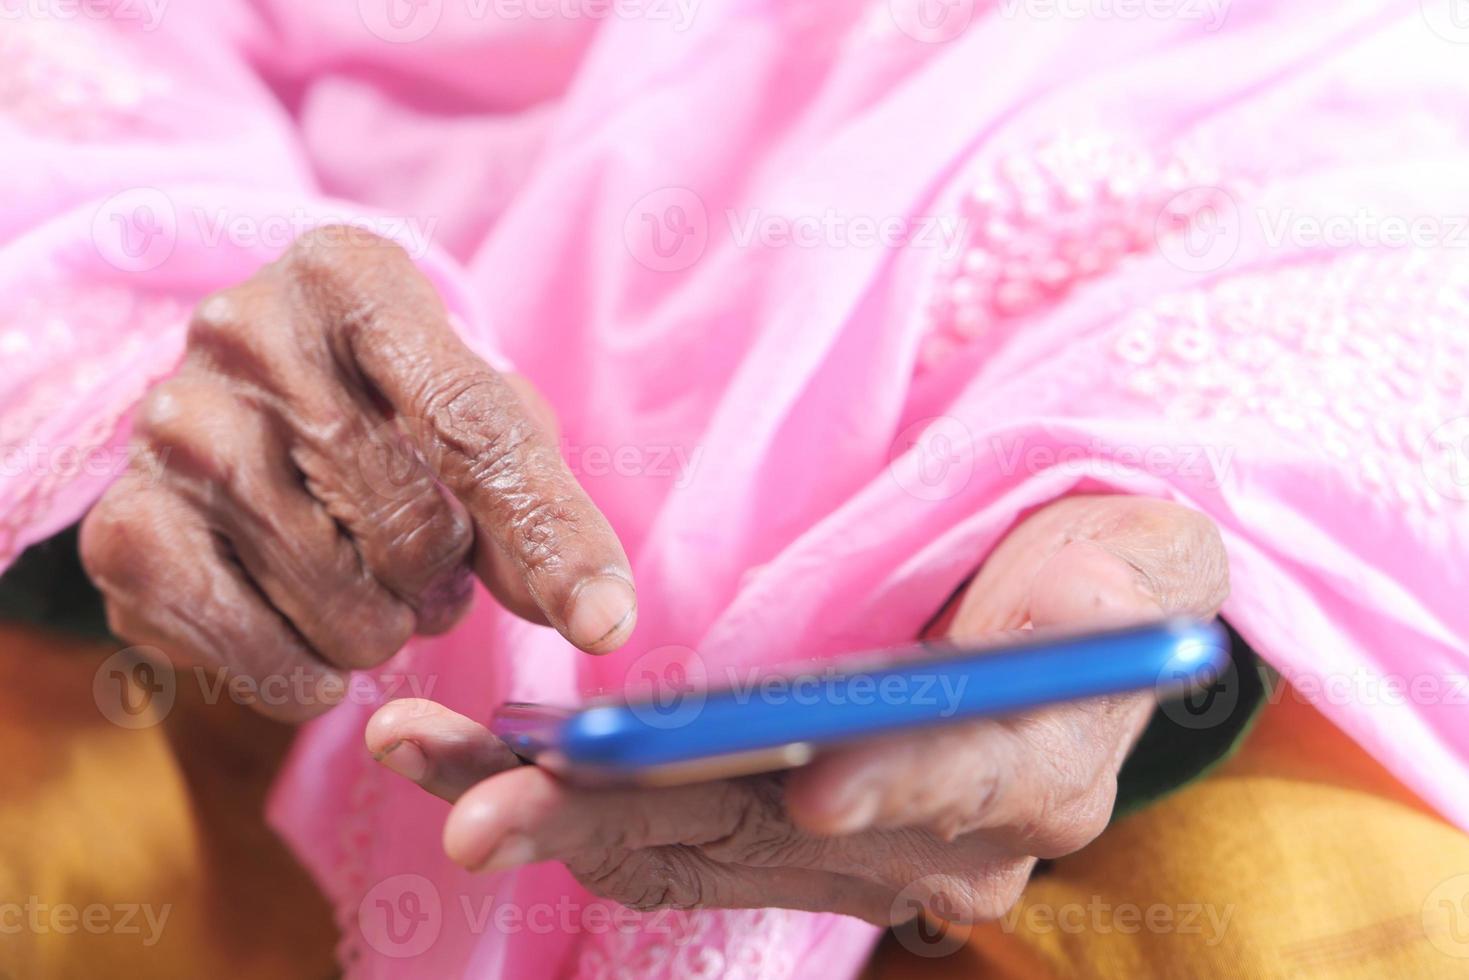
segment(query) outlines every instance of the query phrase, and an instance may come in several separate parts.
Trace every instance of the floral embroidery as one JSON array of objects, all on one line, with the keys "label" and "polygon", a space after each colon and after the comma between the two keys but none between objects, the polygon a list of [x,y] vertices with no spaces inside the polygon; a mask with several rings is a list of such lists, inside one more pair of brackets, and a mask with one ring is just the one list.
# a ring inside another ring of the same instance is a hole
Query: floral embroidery
[{"label": "floral embroidery", "polygon": [[24,20],[8,20],[0,37],[0,64],[7,66],[0,74],[0,115],[35,133],[81,141],[120,135],[135,136],[150,129],[148,103],[172,88],[169,77],[146,66],[122,31],[79,21]]},{"label": "floral embroidery", "polygon": [[608,980],[635,977],[639,980],[723,978],[734,980],[783,980],[794,975],[795,963],[788,941],[797,913],[776,909],[706,910],[643,913],[639,930],[612,930],[587,939],[576,974],[577,980]]},{"label": "floral embroidery", "polygon": [[[13,372],[10,389],[0,403],[0,460],[4,465],[0,487],[0,564],[15,556],[23,529],[43,520],[55,495],[72,480],[93,473],[87,455],[107,445],[121,419],[154,380],[145,370],[123,371],[118,365],[137,365],[149,354],[149,345],[176,343],[188,320],[188,307],[176,297],[136,293],[122,288],[104,286],[70,287],[36,291],[0,316],[0,349],[19,355],[5,361]],[[48,423],[85,399],[95,400],[95,408],[78,428],[53,437],[53,442],[37,442],[37,433],[46,431]],[[121,468],[121,460],[107,460],[107,465]]]},{"label": "floral embroidery", "polygon": [[941,275],[929,303],[933,327],[923,347],[922,365],[930,368],[1004,319],[1024,315],[1062,296],[1080,282],[1110,272],[1130,256],[1155,249],[1160,238],[1186,233],[1192,222],[1226,195],[1220,176],[1185,152],[1154,153],[1102,137],[1085,135],[1055,138],[1029,152],[1006,155],[975,183],[959,209],[969,237],[958,261]]},{"label": "floral embroidery", "polygon": [[1392,507],[1436,511],[1469,498],[1460,474],[1438,471],[1457,462],[1432,456],[1434,434],[1469,414],[1469,263],[1442,252],[1404,250],[1395,252],[1357,252],[1323,263],[1290,266],[1228,279],[1208,287],[1165,297],[1129,317],[1117,330],[1111,349],[1128,392],[1181,421],[1264,420],[1277,432],[1296,434],[1333,460],[1368,496]]}]

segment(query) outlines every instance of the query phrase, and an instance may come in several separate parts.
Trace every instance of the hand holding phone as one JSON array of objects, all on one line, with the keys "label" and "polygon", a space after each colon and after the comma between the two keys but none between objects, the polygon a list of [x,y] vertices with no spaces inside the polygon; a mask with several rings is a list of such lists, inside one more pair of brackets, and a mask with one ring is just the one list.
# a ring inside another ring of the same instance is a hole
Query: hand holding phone
[{"label": "hand holding phone", "polygon": [[[560,861],[589,891],[638,908],[790,908],[843,913],[883,924],[909,919],[922,907],[951,922],[998,918],[1018,898],[1038,857],[1058,857],[1083,847],[1109,824],[1119,766],[1156,702],[1152,673],[1143,674],[1136,693],[1054,703],[970,719],[889,729],[879,737],[815,744],[812,763],[787,772],[662,786],[585,785],[519,761],[483,723],[427,701],[394,701],[379,710],[368,727],[367,742],[385,765],[454,804],[442,836],[448,857],[467,869],[497,871],[540,861]],[[1010,530],[953,603],[953,618],[939,628],[961,643],[1033,622],[1037,640],[1167,616],[1213,617],[1229,588],[1221,540],[1207,519],[1176,504],[1137,497],[1067,497],[1034,512]],[[513,739],[531,733],[500,729]]]},{"label": "hand holding phone", "polygon": [[1150,688],[1164,699],[1213,680],[1228,661],[1227,638],[1218,623],[1175,619],[1147,625],[1064,637],[1036,637],[999,648],[935,642],[855,655],[832,662],[810,662],[710,691],[677,689],[676,697],[594,705],[577,710],[522,703],[507,704],[497,711],[490,728],[517,754],[579,784],[671,785],[801,766],[823,747],[885,734],[1002,715],[1050,704]]}]

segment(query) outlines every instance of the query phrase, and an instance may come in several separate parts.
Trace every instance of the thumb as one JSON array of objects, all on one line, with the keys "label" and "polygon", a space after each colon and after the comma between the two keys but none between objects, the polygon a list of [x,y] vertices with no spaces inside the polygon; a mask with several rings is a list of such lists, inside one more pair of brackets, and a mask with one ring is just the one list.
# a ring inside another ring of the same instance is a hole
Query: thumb
[{"label": "thumb", "polygon": [[1187,615],[1205,619],[1217,613],[1229,590],[1228,564],[1220,534],[1209,517],[1178,504],[1150,498],[1117,496],[1078,500],[1079,518],[1066,536],[1070,539],[1042,565],[1033,579],[1030,600],[1031,621],[1035,625],[1120,625],[1165,615]]},{"label": "thumb", "polygon": [[1142,575],[1122,558],[1093,541],[1077,540],[1065,545],[1039,568],[1032,583],[1029,607],[1031,624],[1036,627],[1097,628],[1118,627],[1160,618],[1164,612]]}]

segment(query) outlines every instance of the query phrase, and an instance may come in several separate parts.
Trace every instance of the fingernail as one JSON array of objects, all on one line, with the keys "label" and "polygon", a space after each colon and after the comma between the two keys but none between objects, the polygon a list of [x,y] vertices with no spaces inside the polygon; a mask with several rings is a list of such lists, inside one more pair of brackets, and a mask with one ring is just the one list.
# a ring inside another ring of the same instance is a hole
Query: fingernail
[{"label": "fingernail", "polygon": [[485,861],[476,868],[476,872],[492,872],[505,870],[534,862],[537,858],[534,844],[530,838],[517,833],[513,833],[506,836]]},{"label": "fingernail", "polygon": [[416,744],[408,741],[398,741],[376,755],[376,760],[392,771],[416,783],[424,781],[428,773],[429,767],[427,758]]},{"label": "fingernail", "polygon": [[636,617],[636,593],[627,581],[616,576],[604,575],[584,582],[574,594],[567,625],[569,637],[579,647],[594,652],[611,649],[618,645],[631,629]]}]

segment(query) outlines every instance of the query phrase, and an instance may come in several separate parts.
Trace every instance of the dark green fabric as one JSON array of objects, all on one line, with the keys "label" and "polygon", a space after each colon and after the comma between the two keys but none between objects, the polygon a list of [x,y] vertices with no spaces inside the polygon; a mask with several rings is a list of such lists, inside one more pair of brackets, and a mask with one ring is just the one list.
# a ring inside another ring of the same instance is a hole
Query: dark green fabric
[{"label": "dark green fabric", "polygon": [[0,620],[18,621],[41,625],[88,637],[109,638],[101,596],[82,570],[78,552],[78,528],[74,526],[26,550],[0,578]]},{"label": "dark green fabric", "polygon": [[1113,818],[1124,816],[1206,775],[1232,755],[1243,742],[1265,703],[1270,670],[1241,637],[1226,623],[1231,645],[1231,663],[1210,686],[1187,697],[1160,705],[1119,773],[1117,798]]}]

